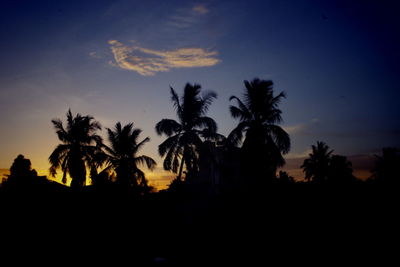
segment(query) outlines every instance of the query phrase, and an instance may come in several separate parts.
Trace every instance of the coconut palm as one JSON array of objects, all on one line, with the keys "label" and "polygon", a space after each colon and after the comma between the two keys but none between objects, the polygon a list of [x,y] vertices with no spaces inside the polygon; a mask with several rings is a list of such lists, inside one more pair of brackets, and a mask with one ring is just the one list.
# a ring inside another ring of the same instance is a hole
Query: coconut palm
[{"label": "coconut palm", "polygon": [[164,169],[177,173],[177,180],[181,181],[184,165],[185,165],[187,174],[198,170],[199,148],[202,142],[202,138],[210,139],[216,136],[217,125],[212,118],[205,116],[211,103],[217,96],[215,92],[211,91],[207,91],[200,95],[201,85],[187,83],[185,87],[183,96],[180,98],[171,86],[171,98],[173,105],[176,110],[178,121],[171,119],[163,119],[157,123],[155,129],[158,135],[164,134],[168,137],[163,143],[159,145],[158,150],[161,157],[165,157],[163,164]]},{"label": "coconut palm", "polygon": [[289,136],[278,124],[282,122],[281,111],[278,106],[281,101],[285,96],[284,91],[274,96],[273,89],[273,82],[269,80],[261,80],[257,78],[250,82],[244,80],[245,90],[242,100],[235,96],[231,96],[230,99],[236,101],[237,105],[230,105],[230,112],[232,117],[239,120],[239,124],[236,127],[230,134],[228,138],[232,144],[239,145],[243,142],[242,147],[244,167],[250,176],[263,176],[274,177],[277,168],[283,166],[285,162],[282,155],[288,153],[290,149],[290,140]]},{"label": "coconut palm", "polygon": [[311,181],[318,183],[325,182],[328,178],[330,165],[331,155],[333,151],[323,142],[318,141],[316,146],[312,144],[312,153],[309,154],[309,158],[305,159],[301,168],[303,168],[303,172],[305,172],[305,176],[306,180]]},{"label": "coconut palm", "polygon": [[86,179],[86,169],[93,169],[97,164],[96,159],[98,154],[101,153],[102,138],[96,134],[96,130],[102,130],[100,125],[91,115],[83,116],[79,113],[74,117],[70,109],[67,113],[67,124],[65,129],[63,123],[60,119],[53,119],[52,122],[59,139],[62,143],[57,146],[49,157],[49,161],[51,165],[49,172],[53,177],[57,174],[57,169],[61,169],[63,173],[62,181],[66,184],[67,173],[72,178],[71,187],[77,188],[85,185]]},{"label": "coconut palm", "polygon": [[112,130],[107,127],[108,139],[110,146],[104,146],[105,150],[107,153],[108,169],[112,169],[116,174],[116,182],[123,186],[132,187],[147,187],[147,183],[144,172],[139,167],[140,165],[144,165],[152,171],[156,166],[155,160],[148,156],[144,155],[137,156],[137,154],[144,145],[151,140],[147,137],[141,141],[137,141],[142,130],[133,127],[133,123],[129,123],[123,127],[119,121]]},{"label": "coconut palm", "polygon": [[329,166],[328,181],[332,183],[342,184],[351,183],[356,181],[356,179],[353,175],[353,171],[352,164],[347,158],[346,156],[338,155],[333,155],[330,159]]}]

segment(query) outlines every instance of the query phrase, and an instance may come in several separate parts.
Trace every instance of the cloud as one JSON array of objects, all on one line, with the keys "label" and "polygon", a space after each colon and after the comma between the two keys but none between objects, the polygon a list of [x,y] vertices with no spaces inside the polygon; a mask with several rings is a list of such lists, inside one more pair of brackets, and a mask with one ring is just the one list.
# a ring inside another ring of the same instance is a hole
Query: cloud
[{"label": "cloud", "polygon": [[98,58],[103,58],[99,55],[98,54],[98,53],[94,51],[93,51],[89,53],[89,56],[93,58],[100,59]]},{"label": "cloud", "polygon": [[196,5],[191,9],[195,12],[202,15],[207,14],[209,11],[205,6],[200,4],[201,5]]},{"label": "cloud", "polygon": [[286,155],[285,158],[290,159],[303,159],[308,157],[311,152],[312,154],[312,149],[310,149],[312,148],[308,149],[300,153],[293,153],[291,152]]},{"label": "cloud", "polygon": [[320,120],[318,118],[314,118],[310,121],[305,123],[301,123],[296,125],[285,126],[281,127],[289,134],[294,135],[309,135],[316,131],[320,124]]},{"label": "cloud", "polygon": [[115,65],[123,69],[134,71],[144,76],[153,76],[158,72],[165,72],[175,68],[209,67],[217,64],[221,61],[215,57],[219,53],[215,51],[208,51],[201,48],[184,48],[167,51],[154,50],[137,46],[127,46],[116,40],[111,40],[108,42],[111,46],[111,50],[114,56]]},{"label": "cloud", "polygon": [[167,24],[179,30],[186,30],[197,26],[205,22],[204,17],[208,12],[209,14],[209,10],[205,5],[199,4],[191,7],[180,8],[176,9],[168,18]]},{"label": "cloud", "polygon": [[285,126],[281,127],[289,134],[295,134],[303,131],[306,127],[304,124],[297,124],[299,125]]}]

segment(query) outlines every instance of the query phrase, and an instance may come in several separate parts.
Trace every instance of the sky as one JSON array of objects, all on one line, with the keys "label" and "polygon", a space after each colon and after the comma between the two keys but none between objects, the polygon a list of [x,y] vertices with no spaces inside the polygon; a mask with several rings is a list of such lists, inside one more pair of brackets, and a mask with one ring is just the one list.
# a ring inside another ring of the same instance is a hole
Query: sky
[{"label": "sky", "polygon": [[[245,81],[256,78],[273,80],[275,93],[286,91],[287,97],[281,104],[284,122],[281,126],[291,135],[292,147],[287,157],[286,170],[297,177],[302,175],[299,167],[316,141],[324,141],[338,154],[348,156],[360,176],[367,177],[373,155],[385,146],[400,146],[400,115],[398,76],[400,72],[400,4],[395,1],[344,0],[330,1],[305,0],[223,1],[161,1],[149,0],[77,1],[5,0],[0,10],[0,151],[0,169],[8,169],[19,153],[26,156],[38,172],[47,175],[48,157],[59,142],[51,123],[54,118],[65,120],[65,114],[69,108],[75,113],[90,114],[106,128],[111,128],[119,121],[124,124],[130,122],[143,130],[141,138],[149,136],[151,140],[141,152],[154,158],[160,167],[153,174],[147,173],[151,183],[159,187],[167,185],[173,175],[162,171],[162,160],[157,153],[157,146],[165,139],[156,135],[154,125],[163,118],[176,118],[170,99],[170,85],[180,94],[186,82],[201,84],[203,89],[214,91],[219,95],[207,114],[216,120],[221,134],[227,135],[238,123],[229,115],[230,95],[242,96]],[[106,138],[104,129],[101,134]]]}]

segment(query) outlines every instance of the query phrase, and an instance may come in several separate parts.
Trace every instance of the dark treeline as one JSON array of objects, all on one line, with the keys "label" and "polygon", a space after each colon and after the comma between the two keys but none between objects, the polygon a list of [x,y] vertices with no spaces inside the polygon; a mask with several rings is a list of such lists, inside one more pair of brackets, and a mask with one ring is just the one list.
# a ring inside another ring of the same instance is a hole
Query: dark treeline
[{"label": "dark treeline", "polygon": [[[77,255],[89,247],[95,255],[120,255],[114,259],[153,265],[193,265],[193,261],[208,263],[213,256],[231,263],[239,255],[246,255],[246,260],[265,261],[273,255],[308,256],[310,252],[324,254],[329,258],[347,257],[352,248],[344,239],[350,238],[342,231],[352,229],[351,242],[366,240],[366,233],[373,234],[361,227],[375,215],[386,221],[385,209],[394,206],[389,198],[398,194],[400,153],[397,148],[384,148],[376,161],[369,180],[362,181],[354,177],[351,163],[345,156],[337,155],[323,141],[312,145],[312,151],[302,165],[305,181],[297,181],[287,173],[279,170],[285,163],[283,156],[290,151],[290,137],[279,125],[283,120],[279,104],[286,96],[284,92],[274,94],[272,81],[255,79],[250,82],[246,81],[243,96],[231,96],[230,114],[238,123],[228,136],[219,135],[217,123],[206,114],[217,94],[212,91],[202,91],[200,85],[187,84],[181,96],[171,87],[171,101],[176,113],[176,119],[164,118],[155,125],[155,131],[166,139],[158,146],[158,151],[163,160],[163,168],[176,174],[168,189],[157,192],[148,184],[143,167],[152,170],[157,166],[153,158],[140,154],[140,150],[150,139],[140,137],[142,131],[131,123],[124,125],[118,122],[113,128],[106,128],[108,141],[103,140],[98,134],[102,127],[92,116],[74,115],[68,110],[66,125],[59,119],[51,120],[60,142],[49,157],[51,176],[61,171],[64,184],[71,177],[70,187],[49,180],[32,169],[31,162],[21,154],[15,159],[8,176],[1,186],[1,201],[6,220],[21,226],[11,239],[41,238],[42,233],[57,232],[56,236],[45,241],[52,243],[74,242],[72,253]],[[323,248],[334,242],[340,242],[341,254]],[[304,247],[302,242],[311,238],[312,245]],[[87,175],[91,180],[91,186],[85,185]]]},{"label": "dark treeline", "polygon": [[[159,145],[158,152],[163,159],[163,169],[178,174],[167,190],[196,191],[204,190],[209,193],[252,193],[274,184],[288,184],[297,182],[284,171],[276,171],[286,163],[282,156],[290,151],[290,137],[279,125],[283,120],[279,104],[286,96],[284,92],[274,95],[272,81],[255,79],[250,82],[246,81],[243,95],[229,97],[233,104],[229,107],[231,115],[238,123],[228,136],[219,135],[217,124],[212,118],[207,116],[207,111],[217,95],[214,91],[201,91],[201,85],[187,83],[181,97],[171,88],[171,100],[176,112],[177,119],[163,119],[154,126],[158,135],[165,135],[166,139]],[[97,134],[102,128],[99,122],[89,115],[73,114],[68,110],[66,126],[60,119],[51,120],[60,142],[49,157],[50,168],[49,172],[54,178],[58,170],[62,172],[62,182],[67,183],[67,174],[71,179],[71,190],[81,190],[86,184],[86,179],[89,174],[93,190],[112,187],[138,194],[146,194],[155,190],[149,186],[142,167],[152,170],[156,167],[156,162],[150,157],[138,154],[143,146],[151,140],[147,137],[140,140],[141,130],[130,123],[124,126],[118,121],[112,129],[107,128],[107,143]],[[305,176],[305,182],[313,184],[324,184],[345,186],[362,182],[354,177],[351,163],[345,156],[337,155],[322,141],[312,146],[312,152],[302,165]],[[399,148],[384,148],[381,156],[376,156],[376,164],[367,183],[388,184],[398,183],[400,173],[395,169],[399,162]],[[10,168],[11,173],[2,185],[3,189],[21,186],[33,186],[36,179],[38,184],[44,184],[44,177],[38,177],[30,166],[29,160],[20,154]]]}]

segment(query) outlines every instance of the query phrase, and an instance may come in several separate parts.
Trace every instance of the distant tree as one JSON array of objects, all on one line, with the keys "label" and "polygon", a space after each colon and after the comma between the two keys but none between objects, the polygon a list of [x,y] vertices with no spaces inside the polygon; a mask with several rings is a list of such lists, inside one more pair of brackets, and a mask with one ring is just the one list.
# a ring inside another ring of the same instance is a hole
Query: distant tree
[{"label": "distant tree", "polygon": [[10,169],[10,176],[20,176],[18,177],[27,176],[25,177],[32,176],[36,176],[37,174],[37,172],[33,169],[31,167],[31,162],[30,160],[25,158],[24,156],[20,154],[17,157],[14,161]]},{"label": "distant tree", "polygon": [[278,178],[277,176],[279,182],[287,184],[288,183],[293,183],[295,182],[294,177],[290,176],[286,171],[279,171],[279,173]]},{"label": "distant tree", "polygon": [[66,184],[66,177],[68,173],[71,178],[71,187],[76,188],[84,186],[86,181],[86,169],[93,169],[97,164],[96,159],[98,154],[101,153],[102,139],[96,132],[101,129],[101,125],[90,116],[83,116],[79,113],[74,117],[71,112],[69,109],[67,113],[67,124],[65,129],[62,122],[59,118],[52,121],[58,137],[62,143],[57,146],[49,157],[49,161],[51,165],[50,169],[50,173],[53,177],[56,175],[57,169],[61,169],[63,173],[62,181]]},{"label": "distant tree", "polygon": [[181,182],[184,165],[186,168],[186,173],[189,174],[198,170],[199,153],[198,149],[202,143],[202,137],[207,138],[211,138],[216,134],[217,128],[217,124],[212,118],[205,116],[211,103],[217,96],[215,92],[211,91],[207,91],[200,95],[201,85],[187,83],[185,87],[183,96],[180,98],[171,86],[171,98],[173,105],[176,110],[178,121],[170,119],[163,119],[157,123],[155,129],[158,135],[164,134],[168,137],[164,142],[159,145],[158,150],[161,157],[165,157],[163,164],[164,169],[178,174],[176,179]]},{"label": "distant tree", "polygon": [[348,158],[347,157],[339,155],[332,155],[330,159],[329,166],[328,177],[328,181],[332,183],[342,184],[349,183],[356,181],[356,179],[353,175],[352,163],[346,159]]},{"label": "distant tree", "polygon": [[17,157],[14,161],[10,169],[10,173],[7,178],[6,185],[9,186],[30,186],[34,184],[34,183],[38,181],[38,178],[36,170],[32,169],[31,166],[31,161],[20,154]]},{"label": "distant tree", "polygon": [[371,178],[375,181],[379,183],[386,184],[400,184],[400,173],[399,169],[400,163],[400,149],[392,147],[387,147],[382,149],[382,155],[375,155],[375,166],[372,171],[372,175]]},{"label": "distant tree", "polygon": [[104,187],[109,185],[113,180],[113,175],[110,174],[110,172],[109,168],[106,168],[99,172],[98,173],[96,168],[92,168],[91,170],[90,177],[92,181],[92,185],[96,187]]},{"label": "distant tree", "polygon": [[121,185],[128,187],[139,187],[143,188],[148,187],[146,178],[145,177],[145,173],[137,166],[145,165],[152,171],[156,166],[155,160],[150,157],[145,155],[137,156],[137,154],[144,145],[151,140],[147,137],[141,141],[137,141],[142,130],[134,127],[132,122],[122,127],[120,122],[117,122],[113,130],[108,128],[107,130],[110,147],[104,146],[107,153],[107,160],[111,169],[115,171],[116,175],[116,182]]},{"label": "distant tree", "polygon": [[326,143],[317,141],[317,146],[312,145],[312,153],[309,154],[309,158],[305,159],[303,164],[301,167],[305,173],[306,180],[311,181],[316,183],[320,183],[325,182],[328,178],[329,170],[329,166],[333,150],[330,150],[329,146],[326,145]]},{"label": "distant tree", "polygon": [[245,90],[242,100],[235,96],[231,96],[229,100],[235,100],[238,106],[230,105],[230,112],[232,117],[239,120],[239,124],[233,130],[228,137],[231,143],[235,145],[239,145],[243,142],[242,147],[244,168],[247,176],[253,179],[257,178],[264,178],[268,177],[272,179],[275,175],[277,168],[283,166],[285,162],[282,155],[288,153],[290,149],[290,137],[278,124],[282,122],[281,111],[278,106],[285,95],[284,91],[274,96],[273,87],[273,82],[269,80],[261,80],[256,78],[250,82],[244,80]]}]

